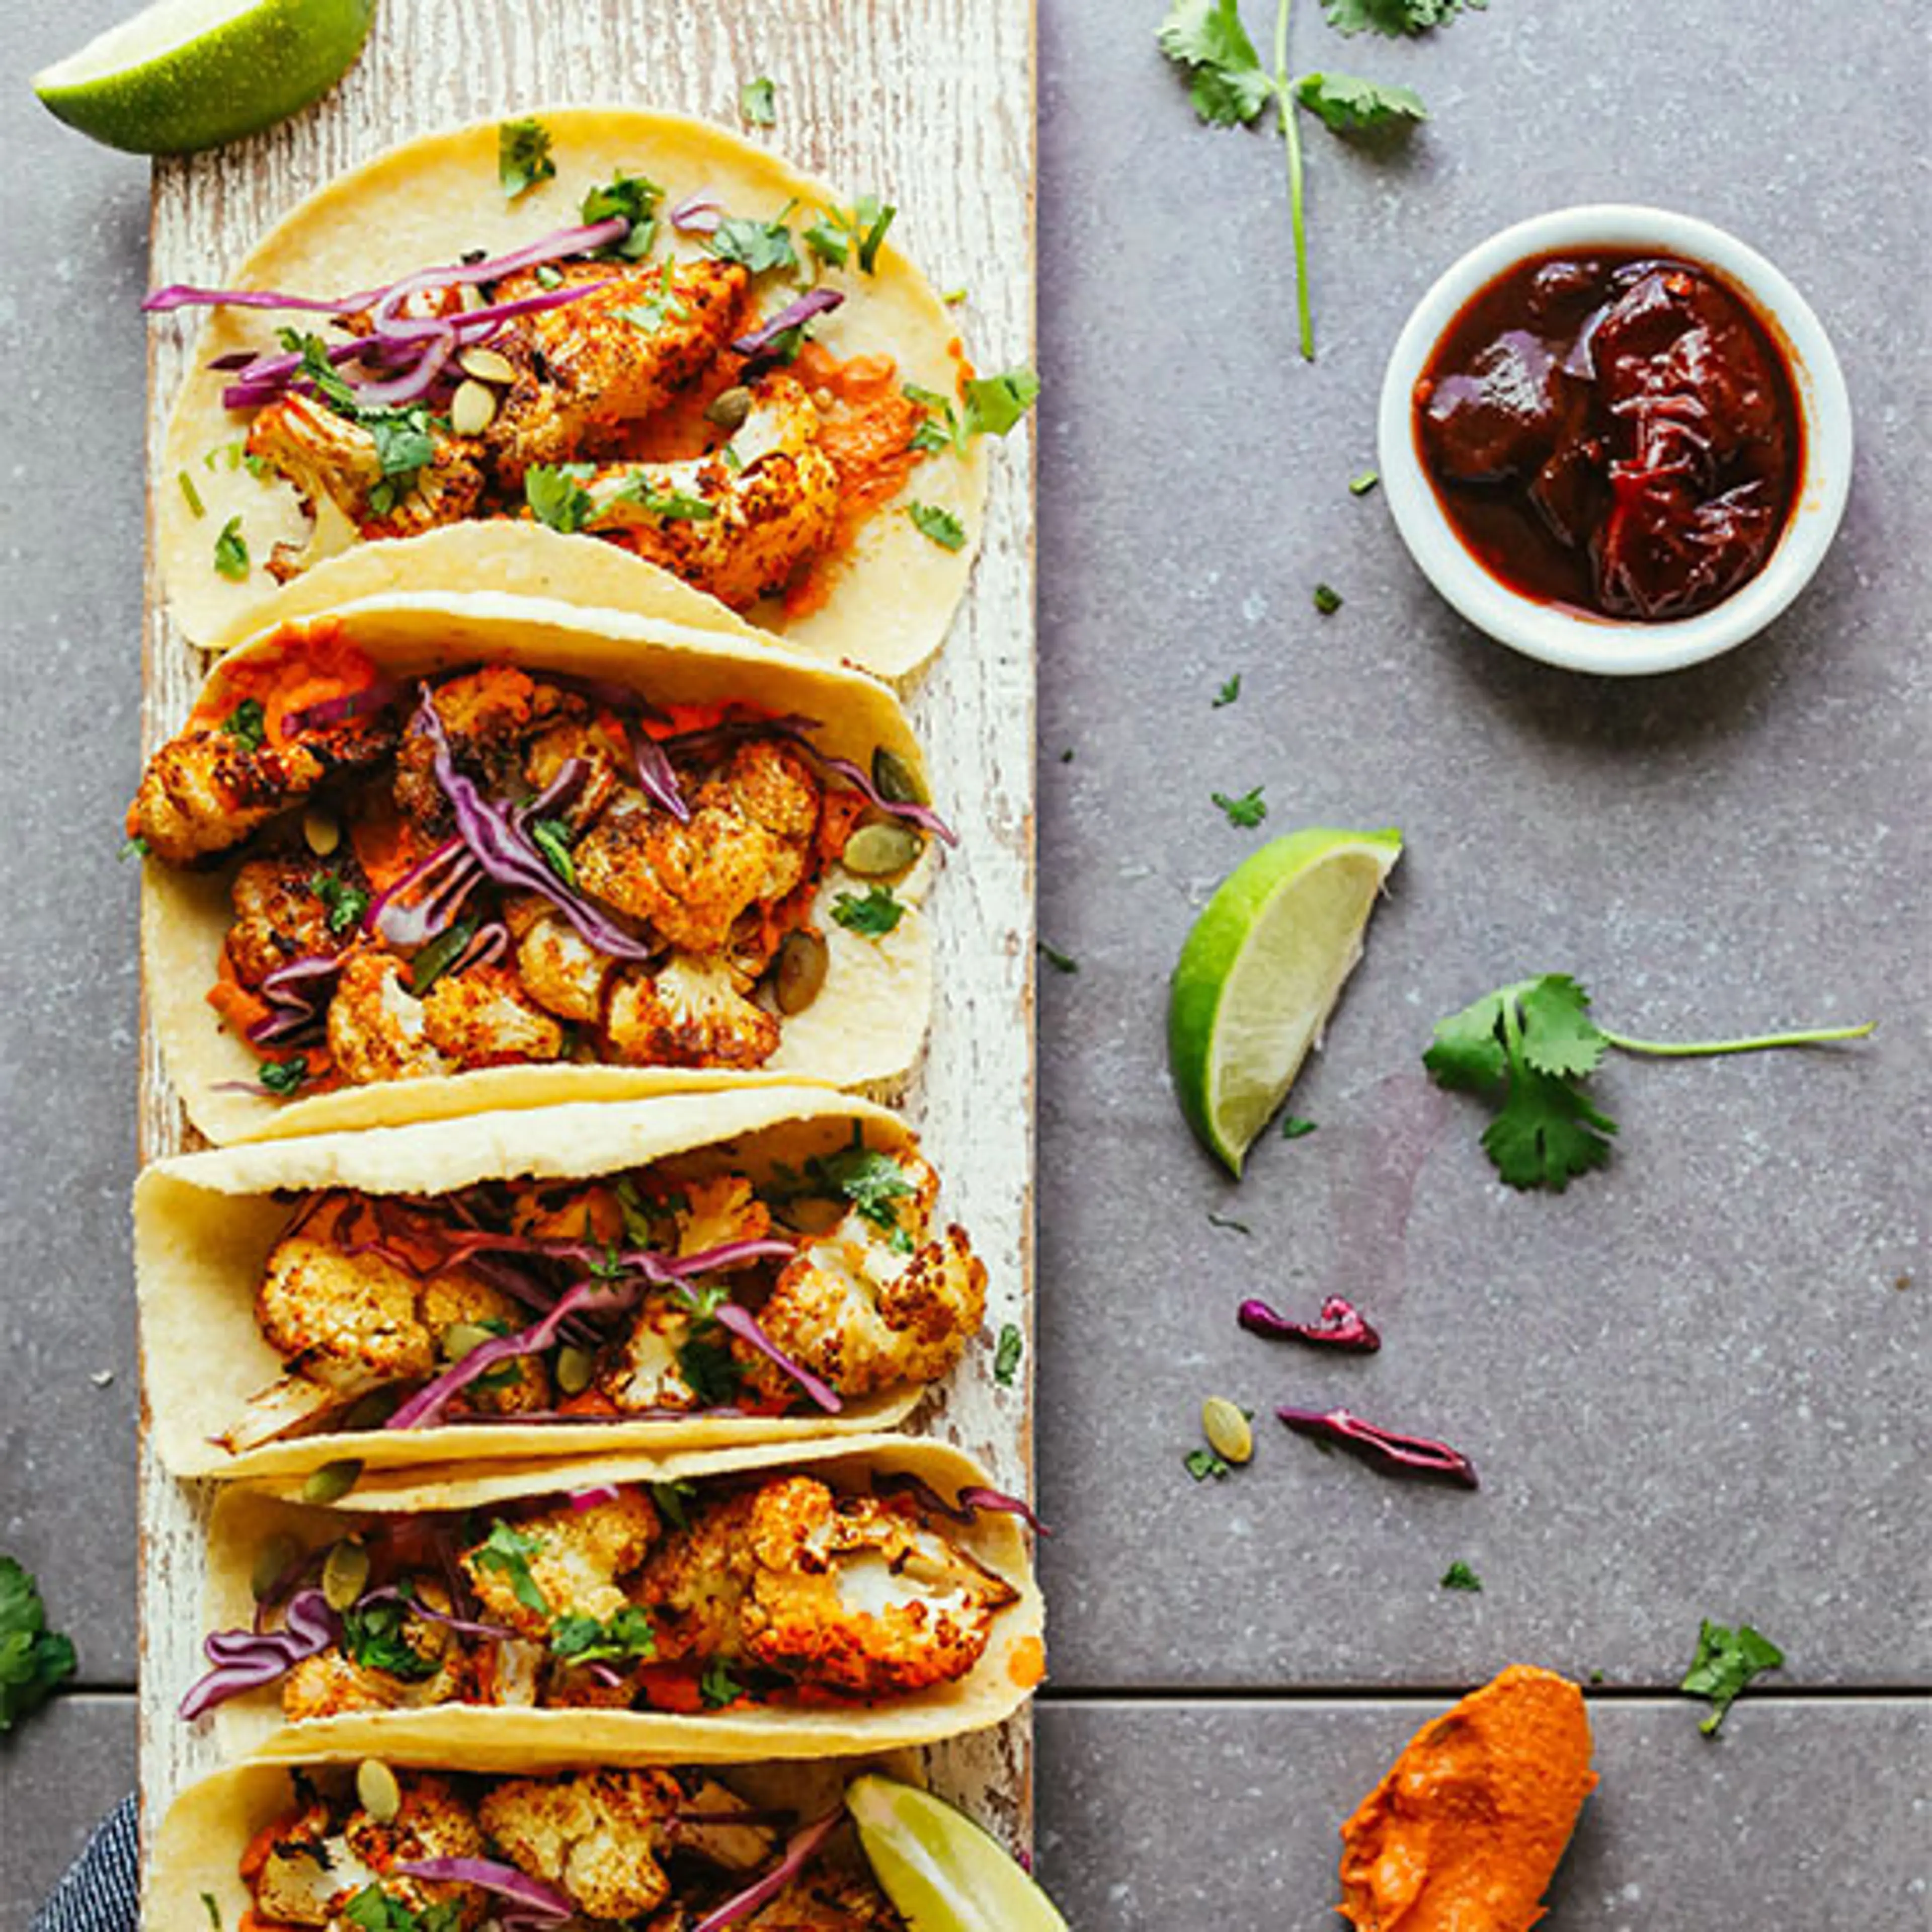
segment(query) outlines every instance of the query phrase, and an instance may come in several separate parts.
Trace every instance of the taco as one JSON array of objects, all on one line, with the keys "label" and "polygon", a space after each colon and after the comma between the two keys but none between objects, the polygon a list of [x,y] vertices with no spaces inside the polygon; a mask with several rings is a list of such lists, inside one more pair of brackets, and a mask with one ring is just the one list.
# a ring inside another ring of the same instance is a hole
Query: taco
[{"label": "taco", "polygon": [[481,592],[432,599],[397,593],[266,634],[220,662],[182,731],[150,760],[128,823],[148,860],[142,932],[149,1006],[169,1071],[194,1126],[218,1142],[781,1076],[849,1084],[896,1078],[916,1058],[929,1016],[929,939],[916,908],[931,838],[952,836],[926,803],[920,753],[890,692],[868,677],[618,614]]},{"label": "taco", "polygon": [[[344,548],[395,545],[394,581],[416,581],[412,540],[448,526],[492,532],[520,591],[598,564],[600,601],[626,609],[659,568],[808,652],[898,674],[934,650],[962,594],[982,524],[986,472],[979,434],[1011,428],[1038,386],[1024,370],[981,380],[965,362],[952,313],[887,236],[896,211],[871,196],[852,203],[738,136],[687,118],[620,109],[566,108],[502,126],[482,123],[417,139],[343,176],[296,208],[236,268],[230,289],[157,290],[148,309],[214,308],[164,440],[156,545],[170,602],[190,639],[221,648],[261,627],[265,597]],[[520,138],[528,164],[506,181],[499,160]]]},{"label": "taco", "polygon": [[136,1251],[148,1405],[161,1460],[176,1475],[300,1474],[346,1457],[370,1467],[632,1450],[659,1454],[894,1426],[958,1362],[985,1318],[986,1272],[962,1228],[934,1222],[939,1178],[896,1114],[826,1090],[772,1086],[725,1094],[584,1103],[271,1142],[166,1160],[146,1168],[135,1188]]},{"label": "taco", "polygon": [[294,1499],[340,1492],[354,1466],[334,1466],[304,1484],[225,1488],[209,1522],[208,1670],[182,1702],[185,1720],[214,1710],[223,1750],[277,1760],[380,1755],[507,1771],[573,1756],[605,1764],[831,1756],[922,1744],[998,1724],[1019,1706],[1043,1674],[1041,1605],[1018,1522],[1027,1506],[992,1490],[972,1460],[946,1446],[884,1435],[826,1444],[479,1468],[447,1477],[363,1474],[340,1508]]},{"label": "taco", "polygon": [[242,1932],[298,1932],[371,1926],[395,1932],[475,1932],[494,1919],[584,1932],[695,1932],[709,1923],[765,1932],[905,1932],[906,1924],[872,1879],[843,1808],[847,1783],[866,1771],[917,1778],[916,1766],[903,1757],[879,1761],[620,1768],[596,1765],[531,1766],[517,1775],[479,1776],[456,1766],[240,1766],[202,1780],[178,1797],[160,1823],[143,1890],[143,1923],[151,1932],[207,1932],[211,1922]]}]

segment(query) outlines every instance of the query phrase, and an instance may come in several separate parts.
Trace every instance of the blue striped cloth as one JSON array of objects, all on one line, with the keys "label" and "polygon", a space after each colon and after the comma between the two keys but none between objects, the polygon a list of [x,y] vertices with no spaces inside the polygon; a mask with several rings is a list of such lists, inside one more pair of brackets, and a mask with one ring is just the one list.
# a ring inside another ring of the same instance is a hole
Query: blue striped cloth
[{"label": "blue striped cloth", "polygon": [[64,1876],[33,1921],[31,1932],[138,1932],[138,1813],[136,1798],[130,1795],[101,1822],[74,1864]]}]

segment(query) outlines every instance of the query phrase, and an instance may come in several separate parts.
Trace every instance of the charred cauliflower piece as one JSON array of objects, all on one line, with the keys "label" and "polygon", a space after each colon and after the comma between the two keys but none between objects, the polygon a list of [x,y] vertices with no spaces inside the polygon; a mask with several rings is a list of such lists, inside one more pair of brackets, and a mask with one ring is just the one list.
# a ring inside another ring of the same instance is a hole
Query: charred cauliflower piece
[{"label": "charred cauliflower piece", "polygon": [[594,1024],[602,1018],[605,988],[616,962],[587,940],[543,898],[534,894],[514,896],[505,902],[505,921],[512,936],[518,974],[530,998],[548,1011],[568,1022]]},{"label": "charred cauliflower piece", "polygon": [[479,1815],[489,1837],[520,1870],[562,1888],[583,1914],[596,1920],[628,1920],[656,1910],[669,1897],[670,1883],[660,1859],[678,1838],[674,1819],[685,1796],[676,1778],[666,1771],[600,1770],[558,1778],[514,1780],[494,1786],[482,1799]]},{"label": "charred cauliflower piece", "polygon": [[356,1860],[333,1826],[329,1807],[320,1797],[312,1797],[298,1810],[279,1822],[274,1838],[250,1882],[257,1917],[279,1924],[320,1928],[331,1923],[334,1902],[370,1884],[374,1875]]},{"label": "charred cauliflower piece", "polygon": [[278,813],[306,798],[331,775],[362,768],[386,756],[397,742],[395,720],[386,710],[296,734],[283,744],[264,742],[251,749],[247,739],[220,724],[192,727],[170,741],[148,761],[138,790],[129,826],[153,855],[168,862],[184,864],[235,846]]},{"label": "charred cauliflower piece", "polygon": [[772,1230],[770,1208],[754,1195],[750,1180],[740,1174],[724,1174],[688,1183],[684,1190],[683,1203],[676,1210],[679,1256],[686,1258],[736,1242],[766,1238]]},{"label": "charred cauliflower piece", "polygon": [[752,410],[725,451],[681,462],[613,466],[597,471],[586,485],[593,507],[588,527],[740,610],[781,589],[803,563],[827,547],[836,533],[839,505],[838,470],[820,443],[820,421],[807,392],[794,376],[774,373],[752,386]]},{"label": "charred cauliflower piece", "polygon": [[[432,425],[432,459],[410,478],[385,476],[378,441],[370,429],[337,412],[317,398],[292,393],[259,411],[249,427],[247,453],[266,464],[292,484],[311,516],[323,500],[332,503],[367,539],[406,537],[465,519],[476,512],[486,476],[478,443]],[[281,559],[282,572],[293,574],[290,560]]]},{"label": "charred cauliflower piece", "polygon": [[840,1497],[814,1478],[794,1475],[730,1497],[704,1510],[687,1532],[668,1540],[646,1565],[637,1588],[640,1599],[652,1605],[661,1657],[746,1661],[817,1688],[864,1700],[914,1694],[965,1676],[986,1651],[994,1614],[1016,1598],[1012,1588],[918,1520],[866,1498]]},{"label": "charred cauliflower piece", "polygon": [[497,965],[479,965],[438,979],[422,1001],[424,1033],[430,1044],[458,1070],[556,1059],[562,1050],[563,1034],[556,1018],[533,1000],[514,974]]},{"label": "charred cauliflower piece", "polygon": [[[447,679],[433,688],[432,702],[457,766],[491,792],[520,795],[524,786],[526,758],[531,740],[559,722],[581,719],[584,709],[582,700],[511,664],[494,664]],[[399,811],[433,841],[440,841],[452,828],[451,810],[434,776],[434,746],[427,734],[412,730],[403,734],[397,757],[394,797]]]},{"label": "charred cauliflower piece", "polygon": [[634,1415],[655,1410],[687,1410],[699,1406],[699,1398],[684,1376],[679,1352],[690,1336],[691,1320],[688,1311],[662,1296],[646,1300],[620,1346],[608,1352],[594,1384],[622,1412]]},{"label": "charred cauliflower piece", "polygon": [[[330,1648],[298,1663],[282,1681],[281,1695],[284,1713],[292,1723],[350,1712],[416,1708],[465,1701],[473,1687],[473,1672],[466,1653],[446,1625],[411,1611],[399,1621],[397,1638],[412,1660],[406,1669],[382,1670],[357,1663],[347,1648]],[[427,1606],[448,1613],[452,1607],[448,1591],[440,1579],[418,1575],[410,1580],[417,1598]]]},{"label": "charred cauliflower piece", "polygon": [[[500,1524],[492,1534],[499,1546],[508,1544],[518,1555],[508,1562],[487,1540],[464,1553],[461,1563],[484,1609],[484,1620],[502,1624],[532,1642],[546,1640],[556,1618],[573,1614],[606,1623],[632,1600],[617,1581],[642,1564],[658,1534],[658,1516],[646,1493],[626,1487],[615,1500],[579,1511],[566,1506],[529,1517],[512,1526]],[[540,1611],[520,1599],[517,1585],[526,1576],[544,1600]]]},{"label": "charred cauliflower piece", "polygon": [[311,956],[333,956],[342,951],[352,934],[332,929],[329,908],[314,887],[323,868],[311,857],[290,856],[252,860],[241,866],[230,888],[235,917],[227,938],[227,953],[236,979],[244,986],[258,987],[271,973],[298,958]]},{"label": "charred cauliflower piece", "polygon": [[[742,265],[709,260],[641,266],[599,262],[564,264],[554,271],[568,284],[602,284],[572,302],[522,317],[493,344],[519,371],[482,439],[500,482],[518,490],[530,466],[574,460],[600,453],[619,424],[652,416],[710,365],[724,345],[740,332],[751,281]],[[532,271],[506,278],[495,291],[497,301],[512,301],[543,292]]]},{"label": "charred cauliflower piece", "polygon": [[814,1875],[808,1870],[742,1924],[747,1932],[904,1932],[904,1922],[868,1879],[856,1874],[820,1873]]},{"label": "charred cauliflower piece", "polygon": [[327,1016],[327,1039],[334,1068],[344,1079],[354,1084],[437,1076],[452,1071],[449,1063],[428,1037],[423,1004],[405,985],[406,969],[400,958],[384,952],[362,952],[352,957],[343,968]]},{"label": "charred cauliflower piece", "polygon": [[604,1029],[612,1058],[626,1064],[752,1068],[762,1065],[778,1047],[780,1030],[776,1018],[742,996],[725,966],[678,953],[655,970],[628,966],[614,979],[607,1004]]},{"label": "charred cauliflower piece", "polygon": [[487,1895],[474,1886],[392,1876],[397,1867],[434,1858],[481,1857],[486,1853],[484,1833],[470,1804],[445,1778],[430,1773],[407,1772],[397,1776],[402,1802],[394,1820],[382,1823],[359,1806],[350,1813],[341,1834],[347,1850],[357,1862],[380,1879],[382,1892],[418,1914],[438,1904],[457,1906],[461,1932],[472,1932],[488,1914]]}]

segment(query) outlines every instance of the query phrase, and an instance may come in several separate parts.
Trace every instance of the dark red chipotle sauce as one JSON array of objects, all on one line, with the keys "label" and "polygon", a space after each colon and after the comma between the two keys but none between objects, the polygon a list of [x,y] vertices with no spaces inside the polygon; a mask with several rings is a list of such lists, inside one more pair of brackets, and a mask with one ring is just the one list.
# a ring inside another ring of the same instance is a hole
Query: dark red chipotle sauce
[{"label": "dark red chipotle sauce", "polygon": [[1747,303],[1707,268],[1681,260],[1606,248],[1529,257],[1488,284],[1460,312],[1438,343],[1414,391],[1419,446],[1439,501],[1462,542],[1492,574],[1522,594],[1619,620],[1670,621],[1707,610],[1732,594],[1763,567],[1789,518],[1802,467],[1803,427],[1786,358]]}]

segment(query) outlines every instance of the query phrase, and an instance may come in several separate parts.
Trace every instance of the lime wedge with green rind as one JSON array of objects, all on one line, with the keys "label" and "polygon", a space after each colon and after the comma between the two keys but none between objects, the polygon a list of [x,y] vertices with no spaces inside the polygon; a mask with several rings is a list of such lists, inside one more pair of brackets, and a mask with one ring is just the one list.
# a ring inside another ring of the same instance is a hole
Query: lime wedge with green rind
[{"label": "lime wedge with green rind", "polygon": [[1168,1018],[1169,1062],[1179,1100],[1196,1136],[1238,1178],[1247,1148],[1284,1100],[1361,954],[1365,928],[1382,884],[1402,850],[1400,832],[1308,828],[1271,840],[1226,879],[1200,914],[1184,944],[1172,982]]},{"label": "lime wedge with green rind", "polygon": [[38,98],[58,118],[106,146],[152,155],[200,152],[262,130],[291,116],[327,92],[356,60],[369,32],[376,0],[160,0],[34,78]]},{"label": "lime wedge with green rind", "polygon": [[913,1932],[1069,1932],[1066,1922],[1031,1878],[991,1837],[956,1808],[926,1792],[881,1775],[868,1774],[855,1780],[847,1790],[846,1802],[875,1876]]}]

